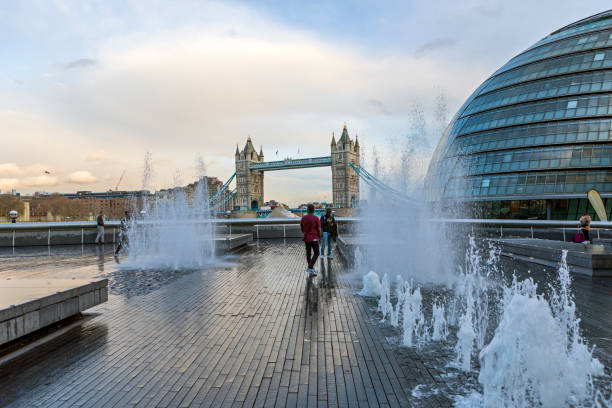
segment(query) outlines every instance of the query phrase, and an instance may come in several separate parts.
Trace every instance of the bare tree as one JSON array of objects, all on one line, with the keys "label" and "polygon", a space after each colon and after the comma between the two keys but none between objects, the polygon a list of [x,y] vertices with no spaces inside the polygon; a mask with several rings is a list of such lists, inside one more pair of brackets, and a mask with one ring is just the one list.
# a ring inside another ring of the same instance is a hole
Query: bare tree
[{"label": "bare tree", "polygon": [[8,217],[9,212],[12,210],[18,211],[19,215],[23,217],[24,206],[22,200],[18,196],[7,194],[2,194],[0,197],[0,216],[4,217]]}]

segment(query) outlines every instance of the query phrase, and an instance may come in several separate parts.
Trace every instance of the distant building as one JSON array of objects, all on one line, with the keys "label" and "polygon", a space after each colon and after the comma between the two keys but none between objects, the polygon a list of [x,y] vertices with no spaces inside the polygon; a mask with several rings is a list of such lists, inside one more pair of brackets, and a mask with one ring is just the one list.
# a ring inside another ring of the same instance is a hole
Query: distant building
[{"label": "distant building", "polygon": [[142,206],[142,198],[153,197],[149,190],[119,191],[114,191],[110,190],[106,192],[76,191],[76,193],[60,194],[60,196],[69,199],[76,207],[76,213],[79,218],[93,216],[102,211],[110,218],[118,218],[122,217],[125,211],[131,211]]},{"label": "distant building", "polygon": [[[169,189],[162,189],[155,193],[155,198],[166,198],[179,192],[184,192],[189,198],[197,188],[201,181],[198,180],[185,186],[171,188]],[[220,197],[215,197],[213,205],[215,211],[221,212],[230,210],[233,205],[233,200],[229,199],[231,192],[227,190],[222,193]],[[220,192],[224,184],[218,177],[206,177],[208,196],[211,199]]]}]

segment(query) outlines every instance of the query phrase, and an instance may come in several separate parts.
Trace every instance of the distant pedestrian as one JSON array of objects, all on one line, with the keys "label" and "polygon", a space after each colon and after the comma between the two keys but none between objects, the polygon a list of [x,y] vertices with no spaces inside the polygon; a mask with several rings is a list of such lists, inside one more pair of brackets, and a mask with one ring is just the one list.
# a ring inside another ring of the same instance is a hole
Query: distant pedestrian
[{"label": "distant pedestrian", "polygon": [[316,276],[316,271],[314,266],[319,255],[319,243],[322,236],[320,219],[314,213],[314,204],[308,204],[307,209],[307,214],[302,217],[301,222],[301,230],[303,234],[303,241],[305,242],[307,265],[308,263],[306,270],[312,275]]},{"label": "distant pedestrian", "polygon": [[105,227],[104,220],[104,212],[102,211],[101,210],[97,218],[97,235],[95,241],[96,244],[104,244],[104,225]]},{"label": "distant pedestrian", "polygon": [[590,228],[591,218],[587,212],[585,212],[579,221],[580,223],[580,228],[582,233],[584,237],[584,239],[583,243],[586,244],[590,243],[590,233],[589,235]]},{"label": "distant pedestrian", "polygon": [[124,217],[122,217],[120,225],[119,238],[119,243],[115,251],[116,256],[128,243],[128,239],[129,217],[129,211],[124,211]]},{"label": "distant pedestrian", "polygon": [[331,208],[327,208],[325,214],[320,218],[322,232],[323,234],[321,244],[321,255],[323,259],[325,256],[325,248],[327,247],[327,259],[333,259],[331,254],[334,238],[334,231],[337,231],[335,218],[332,214]]}]

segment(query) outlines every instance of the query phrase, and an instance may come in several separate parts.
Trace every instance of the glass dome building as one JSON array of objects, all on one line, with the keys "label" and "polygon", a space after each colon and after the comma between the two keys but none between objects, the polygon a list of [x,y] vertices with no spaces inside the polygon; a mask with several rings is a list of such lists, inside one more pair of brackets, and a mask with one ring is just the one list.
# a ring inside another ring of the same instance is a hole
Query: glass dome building
[{"label": "glass dome building", "polygon": [[596,189],[603,198],[610,218],[612,207],[612,9],[576,22],[552,33],[509,61],[478,87],[459,110],[446,130],[434,153],[428,173],[430,199],[455,207],[458,201],[471,203],[472,216],[498,218],[577,219],[586,209],[597,219],[586,198],[587,190]]}]

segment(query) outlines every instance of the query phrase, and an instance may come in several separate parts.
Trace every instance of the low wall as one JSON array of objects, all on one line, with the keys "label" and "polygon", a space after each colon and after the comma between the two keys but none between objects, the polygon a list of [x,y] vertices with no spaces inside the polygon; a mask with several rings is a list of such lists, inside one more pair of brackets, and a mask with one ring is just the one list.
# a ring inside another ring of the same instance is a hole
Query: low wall
[{"label": "low wall", "polygon": [[[0,247],[18,247],[25,246],[58,245],[93,244],[97,235],[97,226],[95,222],[58,222],[56,223],[25,223],[5,224],[1,225],[0,232]],[[104,243],[114,243],[118,240],[119,226],[119,222],[108,222],[105,228],[104,239]]]},{"label": "low wall", "polygon": [[[0,284],[0,291],[3,295],[2,303],[10,302],[15,304],[0,304],[0,345],[10,342],[45,327],[63,320],[101,303],[106,302],[108,298],[107,279],[89,282],[83,282],[72,280],[53,279],[49,280],[27,279],[4,281]],[[16,300],[9,300],[12,296]]]}]

